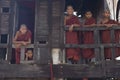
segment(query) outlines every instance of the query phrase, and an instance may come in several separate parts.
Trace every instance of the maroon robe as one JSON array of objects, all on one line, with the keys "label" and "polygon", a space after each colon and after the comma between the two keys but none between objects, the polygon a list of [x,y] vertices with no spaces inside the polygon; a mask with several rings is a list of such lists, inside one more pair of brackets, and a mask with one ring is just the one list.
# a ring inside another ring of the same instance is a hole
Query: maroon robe
[{"label": "maroon robe", "polygon": [[19,34],[16,41],[29,41],[27,40],[31,39],[31,31],[29,30],[24,34],[22,34],[19,30]]},{"label": "maroon robe", "polygon": [[[119,30],[115,30],[115,43],[120,44],[120,28]],[[120,56],[120,47],[116,47],[115,49],[116,57]],[[118,22],[114,22],[116,24],[120,24]]]},{"label": "maroon robe", "polygon": [[[66,44],[78,44],[79,42],[78,37],[78,33],[75,31],[69,32],[71,31],[66,31]],[[73,58],[71,59],[78,61],[80,57],[79,55],[80,49],[78,48],[67,48],[66,51],[67,59]],[[66,20],[66,25],[79,24],[80,24],[78,17],[74,16],[71,16],[70,18]]]},{"label": "maroon robe", "polygon": [[[110,35],[110,30],[104,30],[104,31],[103,30],[101,35],[102,35],[102,42],[106,44],[108,43],[108,44],[111,43],[111,35]],[[108,58],[111,59],[111,56],[112,56],[111,48],[105,48],[104,52],[105,54],[104,55],[105,55],[105,58]],[[117,24],[117,22],[113,20],[109,20],[109,21],[103,24]],[[115,41],[118,41],[118,33],[119,31],[115,31]],[[117,49],[116,49],[117,50]],[[118,52],[118,51],[117,52]]]},{"label": "maroon robe", "polygon": [[[84,44],[94,44],[94,38],[93,31],[86,31],[88,32],[84,32],[83,37],[84,35],[84,42],[83,40]],[[89,59],[90,59],[94,57],[94,49],[92,49],[86,48],[88,49],[83,49],[83,57]],[[86,19],[84,25],[89,25],[97,23],[96,22],[94,18],[89,18],[91,19]],[[84,27],[84,26],[83,25],[83,27]]]},{"label": "maroon robe", "polygon": [[[31,35],[32,37],[31,32],[31,31],[28,30],[25,34],[21,34],[20,30],[19,33],[17,37],[16,41],[29,41],[30,38],[31,40]],[[19,64],[20,62],[20,48],[15,48],[15,54],[16,58],[15,56],[16,60],[16,64]]]}]

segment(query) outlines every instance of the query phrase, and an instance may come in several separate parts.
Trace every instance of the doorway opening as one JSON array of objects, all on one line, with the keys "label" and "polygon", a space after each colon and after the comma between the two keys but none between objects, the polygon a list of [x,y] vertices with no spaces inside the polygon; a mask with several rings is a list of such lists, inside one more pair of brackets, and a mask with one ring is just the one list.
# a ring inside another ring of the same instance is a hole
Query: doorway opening
[{"label": "doorway opening", "polygon": [[[17,34],[15,33],[19,30],[20,26],[20,25],[25,24],[29,30],[30,30],[32,34],[31,42],[33,45],[34,41],[34,36],[35,22],[35,0],[17,0],[16,3],[16,16],[15,20],[16,18],[15,22],[16,20],[15,25],[14,34]],[[27,51],[31,52],[30,51],[30,49],[32,54],[33,50],[34,50],[32,45],[28,46],[30,47],[26,47],[28,48],[23,50],[24,51],[21,50],[20,54],[21,52],[20,56],[20,60],[28,60],[26,59],[25,59]],[[13,51],[11,63],[14,64],[16,60],[16,59],[15,56],[16,58],[15,50],[14,48]]]},{"label": "doorway opening", "polygon": [[33,36],[32,40],[32,44],[34,40],[34,33],[35,19],[35,0],[18,0],[18,14],[17,12],[18,16],[18,26],[17,24],[18,30],[21,24],[26,24],[28,28],[28,30],[29,28],[32,33],[32,38]]}]

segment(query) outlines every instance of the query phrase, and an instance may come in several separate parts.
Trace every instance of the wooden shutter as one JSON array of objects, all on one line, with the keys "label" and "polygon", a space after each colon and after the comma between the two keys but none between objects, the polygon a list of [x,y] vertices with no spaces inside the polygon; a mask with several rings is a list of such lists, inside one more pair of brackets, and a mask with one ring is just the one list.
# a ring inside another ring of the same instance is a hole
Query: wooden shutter
[{"label": "wooden shutter", "polygon": [[36,5],[36,19],[35,23],[36,21],[35,25],[36,23],[35,30],[35,53],[38,55],[35,55],[35,59],[41,63],[48,63],[48,62],[51,58],[50,59],[51,55],[50,57],[51,53],[50,48],[60,47],[60,39],[61,41],[60,37],[63,17],[64,4],[64,0],[37,0]]}]

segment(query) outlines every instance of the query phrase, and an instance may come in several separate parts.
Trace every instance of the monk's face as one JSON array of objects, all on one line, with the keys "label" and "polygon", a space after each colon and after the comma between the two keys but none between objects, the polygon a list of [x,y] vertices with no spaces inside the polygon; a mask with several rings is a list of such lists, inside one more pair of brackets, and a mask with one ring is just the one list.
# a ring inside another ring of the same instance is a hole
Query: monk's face
[{"label": "monk's face", "polygon": [[110,12],[106,10],[103,15],[104,17],[109,18],[110,16]]},{"label": "monk's face", "polygon": [[72,6],[68,6],[67,9],[67,14],[69,15],[73,15],[74,10]]},{"label": "monk's face", "polygon": [[25,26],[21,26],[20,29],[21,33],[23,33],[23,34],[27,32],[27,27]]},{"label": "monk's face", "polygon": [[88,18],[88,19],[92,17],[92,13],[90,12],[86,12],[85,17]]},{"label": "monk's face", "polygon": [[33,55],[31,50],[28,50],[27,53],[28,53],[28,57],[31,58],[32,58]]}]

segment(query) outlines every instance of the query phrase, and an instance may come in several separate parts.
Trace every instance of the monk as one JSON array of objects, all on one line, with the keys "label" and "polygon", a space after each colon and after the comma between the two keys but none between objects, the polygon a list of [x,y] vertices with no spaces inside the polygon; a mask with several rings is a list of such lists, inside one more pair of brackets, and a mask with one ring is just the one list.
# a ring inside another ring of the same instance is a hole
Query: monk
[{"label": "monk", "polygon": [[[90,11],[86,11],[85,16],[85,21],[83,27],[91,27],[95,26],[96,22],[96,21],[92,16],[92,12]],[[94,44],[94,38],[93,31],[86,31],[88,32],[84,32],[83,36],[84,38],[84,42],[83,40],[84,44]],[[94,49],[92,49],[86,48],[88,49],[83,49],[83,57],[86,59],[90,59],[94,57]]]},{"label": "monk", "polygon": [[[105,10],[103,14],[103,17],[101,23],[102,25],[107,27],[111,27],[118,24],[116,21],[110,19],[110,12],[107,10]],[[112,43],[111,42],[110,30],[106,30],[102,31],[102,42],[106,44],[108,43]],[[111,54],[112,56],[111,49],[112,48],[105,48],[105,58],[107,59],[111,59]],[[115,41],[119,40],[117,39],[118,35],[118,32],[115,32]]]},{"label": "monk", "polygon": [[[72,6],[67,6],[67,14],[64,19],[64,24],[65,26],[69,26],[69,31],[66,31],[66,44],[78,44],[79,42],[78,38],[78,34],[75,30],[74,32],[73,29],[75,27],[80,27],[79,17],[78,19],[78,17],[73,15],[74,10]],[[72,64],[76,64],[78,61],[80,57],[79,54],[80,51],[79,48],[69,48],[67,49],[66,50],[66,54],[67,58]]]},{"label": "monk", "polygon": [[20,27],[19,31],[17,31],[15,36],[13,40],[13,42],[15,46],[15,52],[16,64],[19,64],[20,62],[20,48],[21,46],[25,46],[31,43],[31,32],[27,27],[25,24],[22,24]]},{"label": "monk", "polygon": [[25,60],[33,60],[33,51],[31,50],[27,50],[27,52],[25,54]]}]

